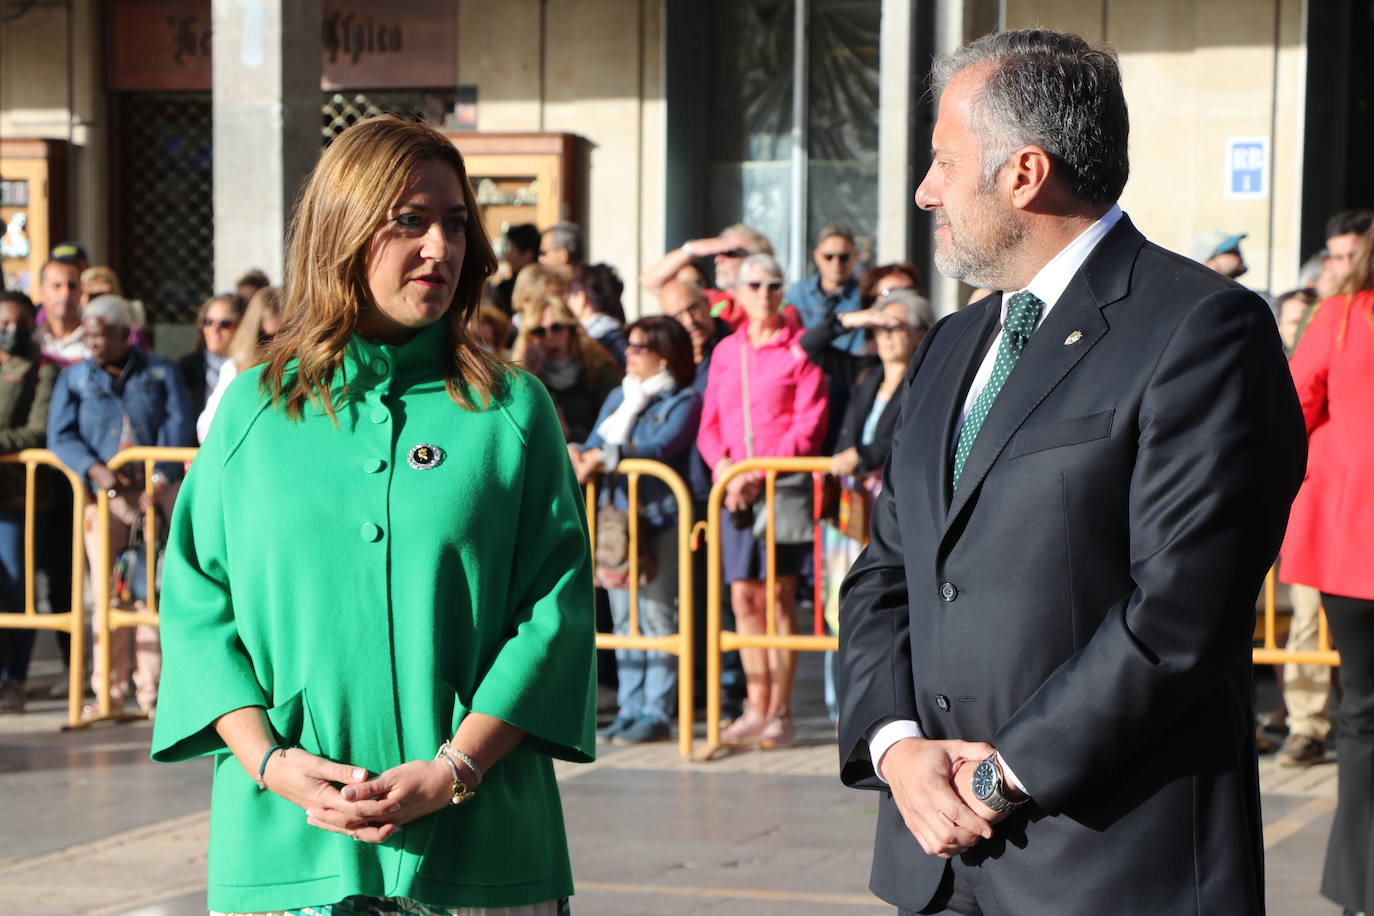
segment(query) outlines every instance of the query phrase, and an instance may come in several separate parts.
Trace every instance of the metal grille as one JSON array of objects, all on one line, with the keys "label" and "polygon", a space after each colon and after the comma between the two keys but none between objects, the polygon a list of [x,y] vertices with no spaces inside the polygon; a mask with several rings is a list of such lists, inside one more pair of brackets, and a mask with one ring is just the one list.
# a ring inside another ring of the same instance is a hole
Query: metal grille
[{"label": "metal grille", "polygon": [[213,286],[213,224],[212,105],[209,93],[126,93],[121,95],[121,124],[118,132],[120,197],[118,209],[116,247],[123,252],[121,279],[127,297],[143,300],[150,323],[191,322],[200,303],[211,294]]},{"label": "metal grille", "polygon": [[326,93],[322,107],[322,144],[327,147],[337,135],[358,121],[384,113],[395,114],[402,117],[420,119],[441,126],[451,115],[454,105],[454,93],[403,91],[344,92]]}]

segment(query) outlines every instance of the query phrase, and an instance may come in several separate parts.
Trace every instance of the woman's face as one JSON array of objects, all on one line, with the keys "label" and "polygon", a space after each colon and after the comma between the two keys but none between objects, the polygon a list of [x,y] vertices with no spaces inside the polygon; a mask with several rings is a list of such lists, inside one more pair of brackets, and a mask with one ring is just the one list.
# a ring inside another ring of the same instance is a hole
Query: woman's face
[{"label": "woman's face", "polygon": [[756,265],[752,265],[744,271],[735,290],[736,298],[743,308],[750,322],[756,324],[766,323],[778,315],[782,297],[783,279],[771,275]]},{"label": "woman's face", "polygon": [[206,350],[218,356],[226,355],[231,340],[238,325],[238,319],[230,306],[223,302],[215,302],[210,307],[202,320],[202,333]]},{"label": "woman's face", "polygon": [[380,339],[401,339],[441,319],[452,304],[466,251],[466,225],[468,213],[459,176],[454,167],[440,160],[427,160],[415,165],[397,201],[388,209],[370,241],[366,259],[366,279],[371,301],[360,318],[359,332]]},{"label": "woman's face", "polygon": [[584,290],[574,290],[568,292],[565,298],[568,306],[574,315],[580,322],[590,317],[589,312],[588,299]]},{"label": "woman's face", "polygon": [[666,366],[666,360],[651,347],[649,337],[639,328],[630,332],[626,349],[626,372],[642,379],[647,379],[655,375]]},{"label": "woman's face", "polygon": [[569,345],[573,327],[564,321],[555,309],[545,309],[542,314],[540,324],[530,332],[542,350],[545,359],[552,361],[567,359],[570,351]]},{"label": "woman's face", "polygon": [[899,362],[904,364],[910,360],[923,334],[914,330],[908,322],[906,306],[894,303],[882,308],[883,313],[902,322],[896,328],[875,328],[873,332],[878,356],[883,363]]}]

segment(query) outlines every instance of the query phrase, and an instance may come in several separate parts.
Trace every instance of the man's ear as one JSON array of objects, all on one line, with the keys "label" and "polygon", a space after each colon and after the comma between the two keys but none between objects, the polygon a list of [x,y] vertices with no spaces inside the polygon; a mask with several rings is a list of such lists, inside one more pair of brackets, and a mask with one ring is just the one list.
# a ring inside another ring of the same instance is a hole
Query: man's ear
[{"label": "man's ear", "polygon": [[1021,209],[1026,209],[1048,192],[1052,170],[1051,156],[1041,146],[1029,145],[1016,150],[1004,171],[1009,175],[1010,186],[1009,190],[1011,206]]}]

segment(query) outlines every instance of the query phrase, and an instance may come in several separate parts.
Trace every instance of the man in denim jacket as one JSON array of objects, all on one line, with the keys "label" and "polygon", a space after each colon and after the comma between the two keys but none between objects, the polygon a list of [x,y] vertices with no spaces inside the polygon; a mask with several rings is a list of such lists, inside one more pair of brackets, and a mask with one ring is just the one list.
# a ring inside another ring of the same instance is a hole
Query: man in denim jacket
[{"label": "man in denim jacket", "polygon": [[[112,470],[106,463],[119,451],[136,445],[170,447],[194,445],[194,417],[176,366],[164,358],[129,344],[130,314],[127,302],[118,296],[103,296],[91,301],[83,314],[83,328],[93,356],[64,370],[56,383],[48,421],[48,445],[70,469],[83,476],[92,491],[105,490],[110,501],[109,554],[112,559],[126,547],[148,499],[143,487],[141,465]],[[139,707],[148,714],[155,708],[161,661],[156,628],[139,626],[137,634],[137,660],[133,671]],[[111,701],[117,711],[124,703],[130,671],[129,656],[130,628],[115,630],[111,650]],[[182,470],[179,463],[159,464],[153,476],[155,499],[168,516]],[[95,505],[86,507],[85,536],[88,559],[94,564],[98,548]],[[95,671],[92,684],[97,683],[101,672]]]}]

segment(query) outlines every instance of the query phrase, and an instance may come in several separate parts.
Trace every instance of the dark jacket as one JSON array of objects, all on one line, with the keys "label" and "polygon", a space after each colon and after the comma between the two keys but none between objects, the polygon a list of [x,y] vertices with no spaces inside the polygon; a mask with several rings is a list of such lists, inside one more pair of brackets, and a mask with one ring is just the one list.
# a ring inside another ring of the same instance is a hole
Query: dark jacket
[{"label": "dark jacket", "polygon": [[196,417],[204,409],[209,393],[206,382],[206,368],[205,351],[196,349],[177,360],[177,367],[193,413]]},{"label": "dark jacket", "polygon": [[[60,370],[58,366],[42,356],[36,343],[31,343],[27,354],[13,356],[0,370],[0,454],[8,454],[31,448],[43,448],[45,444],[47,420],[55,384]],[[22,465],[0,464],[0,508],[14,510],[23,508],[26,500],[26,474]],[[35,501],[41,507],[51,502],[50,477],[46,474],[39,474],[36,479]]]},{"label": "dark jacket", "polygon": [[600,407],[611,392],[618,386],[623,375],[613,364],[606,364],[589,373],[586,362],[579,366],[577,377],[568,387],[560,389],[553,387],[541,374],[540,379],[544,382],[556,406],[566,429],[567,441],[572,442],[584,441],[590,435]]},{"label": "dark jacket", "polygon": [[833,346],[834,339],[849,332],[834,315],[807,330],[800,342],[808,357],[832,379],[837,379],[851,392],[833,446],[834,454],[854,446],[859,455],[860,462],[857,474],[861,476],[880,470],[891,450],[893,433],[900,411],[900,391],[891,398],[881,413],[872,442],[865,445],[862,441],[863,430],[885,376],[880,359],[872,355],[855,356]]},{"label": "dark jacket", "polygon": [[[687,479],[694,501],[704,506],[709,496],[713,481],[712,469],[708,467],[694,443],[691,450],[688,464]],[[702,360],[697,366],[692,386],[699,396],[704,397],[712,355],[716,345],[732,333],[731,328],[723,321],[717,318],[714,333],[706,345]]]},{"label": "dark jacket", "polygon": [[[696,452],[694,444],[702,408],[701,396],[692,388],[683,388],[654,396],[635,420],[628,443],[623,446],[606,445],[596,428],[624,402],[624,387],[617,387],[605,401],[591,433],[581,448],[602,450],[602,464],[609,475],[601,495],[601,504],[611,501],[617,508],[625,509],[628,505],[628,485],[625,476],[614,474],[620,459],[639,458],[662,462],[685,478],[689,459]],[[651,525],[661,528],[676,522],[678,511],[675,498],[669,488],[656,478],[641,477],[638,486],[638,499],[643,515]]]},{"label": "dark jacket", "polygon": [[842,585],[839,679],[841,776],[848,785],[881,790],[871,888],[882,898],[913,910],[927,906],[947,864],[922,852],[869,759],[866,734],[885,718],[916,720],[929,738],[986,741],[997,748],[1032,798],[961,859],[978,873],[974,886],[1020,916],[1264,912],[1263,846],[1251,689],[1254,599],[1275,556],[1306,464],[1303,420],[1272,316],[1260,297],[1198,264],[1149,243],[1123,216],[1090,255],[1027,344],[978,432],[957,489],[951,488],[951,440],[971,381],[999,328],[999,295],[938,322],[912,357],[891,456],[872,516],[872,539]]}]

